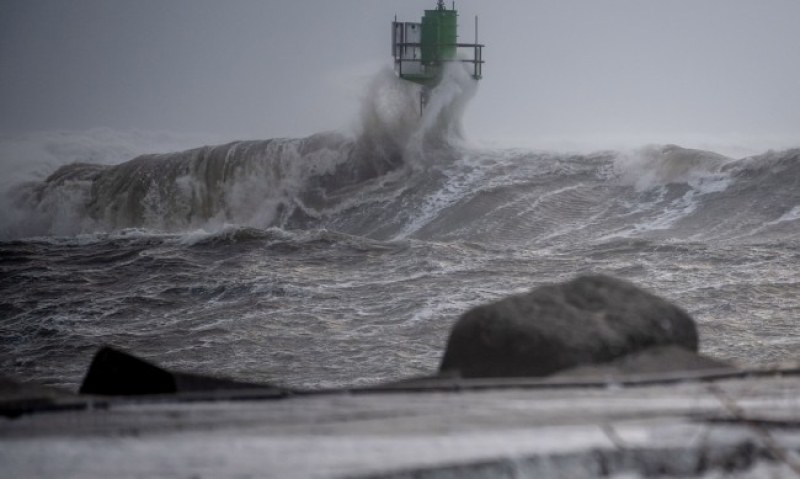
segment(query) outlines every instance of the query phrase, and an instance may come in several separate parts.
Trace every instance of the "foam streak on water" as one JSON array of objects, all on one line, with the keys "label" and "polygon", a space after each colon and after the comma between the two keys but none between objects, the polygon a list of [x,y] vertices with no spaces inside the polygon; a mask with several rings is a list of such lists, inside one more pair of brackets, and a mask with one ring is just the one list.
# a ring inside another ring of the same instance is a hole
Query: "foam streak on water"
[{"label": "foam streak on water", "polygon": [[630,280],[679,303],[699,321],[704,352],[751,367],[798,357],[800,345],[795,319],[800,309],[800,213],[800,149],[736,158],[671,145],[584,154],[471,147],[459,137],[458,116],[473,87],[455,72],[434,95],[429,112],[420,119],[414,108],[415,91],[382,74],[363,109],[364,124],[354,136],[326,132],[306,138],[239,142],[140,157],[124,162],[64,153],[73,164],[53,153],[41,168],[31,167],[26,177],[2,185],[3,214],[0,218],[0,368],[18,377],[74,387],[97,346],[111,343],[173,368],[304,387],[364,384],[435,371],[450,327],[465,308],[583,273],[606,273]]}]

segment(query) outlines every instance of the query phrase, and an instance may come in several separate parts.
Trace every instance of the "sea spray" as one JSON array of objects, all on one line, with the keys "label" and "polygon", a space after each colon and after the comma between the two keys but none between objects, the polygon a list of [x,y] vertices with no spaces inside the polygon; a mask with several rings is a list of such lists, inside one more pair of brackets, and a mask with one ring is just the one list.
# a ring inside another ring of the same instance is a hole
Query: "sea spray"
[{"label": "sea spray", "polygon": [[420,131],[427,142],[452,142],[463,140],[463,130],[462,121],[464,113],[469,102],[476,94],[479,82],[473,78],[468,69],[467,64],[459,62],[450,62],[444,68],[441,80],[432,90],[427,104],[422,116],[422,123]]},{"label": "sea spray", "polygon": [[[50,131],[0,135],[0,161],[5,171],[0,180],[0,239],[42,235],[69,235],[95,230],[92,219],[86,216],[83,206],[88,200],[93,176],[88,170],[101,170],[107,165],[119,164],[146,153],[184,150],[189,147],[218,139],[208,135],[139,131],[118,131],[105,128],[97,128],[84,131]],[[55,173],[61,167],[72,164],[81,165]]]},{"label": "sea spray", "polygon": [[276,226],[301,228],[354,204],[353,197],[360,197],[387,182],[395,184],[415,170],[425,169],[432,160],[428,150],[445,148],[460,136],[460,117],[476,83],[457,65],[447,69],[441,83],[432,91],[430,105],[422,117],[416,109],[418,88],[400,80],[388,69],[376,75],[362,104],[359,129],[353,138],[337,133],[322,133],[299,139],[278,139],[258,141],[240,141],[164,154],[146,154],[122,163],[116,156],[110,160],[111,165],[94,155],[81,162],[62,165],[46,178],[7,187],[2,193],[7,206],[0,217],[0,238],[6,239],[47,235],[57,236],[118,231],[128,228],[143,228],[154,232],[177,233],[197,230],[214,231],[231,224],[261,228]]}]

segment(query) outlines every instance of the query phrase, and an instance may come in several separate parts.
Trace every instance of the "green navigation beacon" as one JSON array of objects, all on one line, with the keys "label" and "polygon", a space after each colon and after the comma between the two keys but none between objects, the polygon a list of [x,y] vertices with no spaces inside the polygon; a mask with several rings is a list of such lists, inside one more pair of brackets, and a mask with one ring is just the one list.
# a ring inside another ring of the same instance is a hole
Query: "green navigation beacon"
[{"label": "green navigation beacon", "polygon": [[[402,79],[422,85],[421,102],[421,111],[426,104],[429,92],[439,81],[445,64],[449,62],[459,62],[471,64],[472,76],[476,81],[482,79],[482,50],[484,45],[478,43],[478,16],[475,17],[475,43],[458,43],[458,16],[454,1],[452,8],[448,10],[444,4],[444,0],[438,0],[436,9],[425,11],[420,23],[408,22],[398,22],[396,18],[392,25],[392,54],[397,75]],[[471,49],[471,59],[469,53]]]}]

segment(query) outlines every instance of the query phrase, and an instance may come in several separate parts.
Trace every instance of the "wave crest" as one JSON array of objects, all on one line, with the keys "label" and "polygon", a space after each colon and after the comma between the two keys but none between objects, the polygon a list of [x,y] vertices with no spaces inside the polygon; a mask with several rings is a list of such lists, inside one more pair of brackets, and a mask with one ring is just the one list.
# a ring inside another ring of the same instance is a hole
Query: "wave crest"
[{"label": "wave crest", "polygon": [[305,138],[241,141],[165,154],[147,154],[113,166],[82,163],[73,163],[61,167],[44,180],[18,184],[2,192],[7,207],[0,218],[0,237],[7,238],[117,231],[128,228],[141,228],[167,233],[183,232],[199,229],[216,230],[232,224],[262,228],[277,226],[305,227],[309,223],[353,205],[353,198],[375,189],[374,183],[396,182],[398,177],[425,166],[427,161],[420,153],[447,147],[457,131],[469,87],[458,71],[448,73],[433,93],[431,104],[421,118],[416,108],[418,89],[387,71],[377,75],[362,106],[361,126],[354,138],[333,132],[317,134]]}]

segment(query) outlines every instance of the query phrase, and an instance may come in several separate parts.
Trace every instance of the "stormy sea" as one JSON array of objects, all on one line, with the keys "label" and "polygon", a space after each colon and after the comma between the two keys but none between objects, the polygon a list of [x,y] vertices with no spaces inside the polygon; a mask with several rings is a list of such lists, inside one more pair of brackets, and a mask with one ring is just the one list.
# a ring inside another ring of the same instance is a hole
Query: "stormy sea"
[{"label": "stormy sea", "polygon": [[300,388],[323,388],[365,385],[436,372],[451,325],[470,307],[587,273],[601,273],[628,280],[676,303],[696,318],[701,336],[701,353],[745,367],[769,366],[800,357],[800,269],[800,148],[737,156],[667,144],[588,152],[480,146],[462,135],[459,121],[474,87],[458,77],[444,79],[420,118],[415,89],[397,83],[390,74],[377,76],[355,132],[247,141],[180,149],[154,134],[123,135],[107,130],[1,139],[1,160],[13,170],[0,183],[0,369],[12,377],[76,390],[96,349],[109,344],[172,369]]}]

